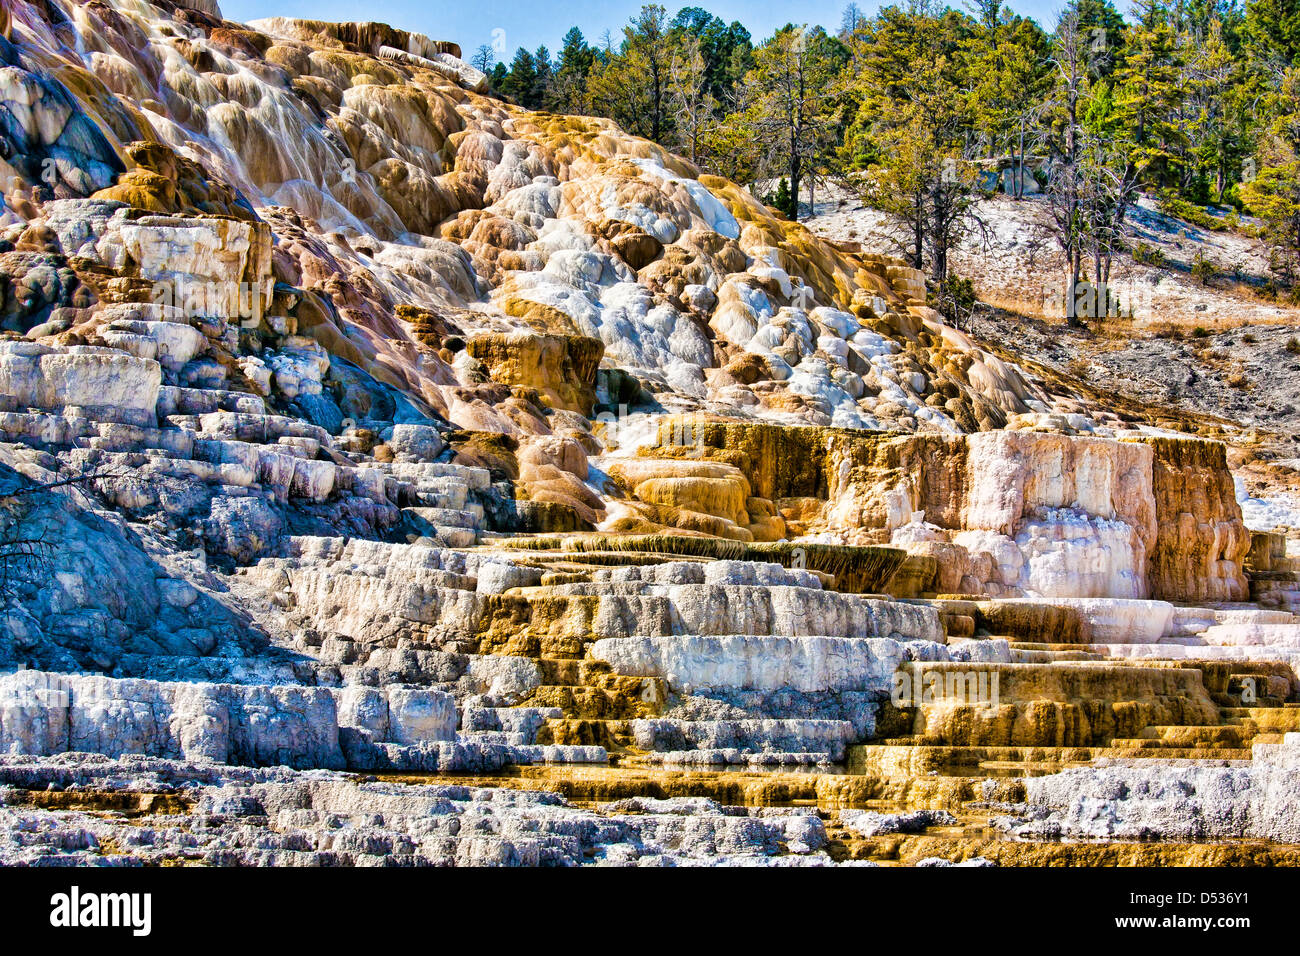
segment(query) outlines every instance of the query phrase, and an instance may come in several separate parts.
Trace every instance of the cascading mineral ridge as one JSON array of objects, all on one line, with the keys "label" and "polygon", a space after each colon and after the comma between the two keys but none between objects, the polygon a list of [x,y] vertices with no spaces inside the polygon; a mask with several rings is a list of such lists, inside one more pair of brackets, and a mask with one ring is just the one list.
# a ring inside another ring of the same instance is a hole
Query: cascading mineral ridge
[{"label": "cascading mineral ridge", "polygon": [[[530,111],[501,96],[455,44],[379,23],[224,19],[215,2],[11,0],[0,46],[0,418],[0,864],[831,865],[852,862],[1039,864],[1300,863],[1300,817],[1281,795],[1297,773],[1300,570],[1284,529],[1247,527],[1224,443],[1171,432],[960,329],[927,302],[926,276],[903,260],[824,240],[728,181],[603,118]],[[921,693],[924,673],[942,676],[943,693]]]}]

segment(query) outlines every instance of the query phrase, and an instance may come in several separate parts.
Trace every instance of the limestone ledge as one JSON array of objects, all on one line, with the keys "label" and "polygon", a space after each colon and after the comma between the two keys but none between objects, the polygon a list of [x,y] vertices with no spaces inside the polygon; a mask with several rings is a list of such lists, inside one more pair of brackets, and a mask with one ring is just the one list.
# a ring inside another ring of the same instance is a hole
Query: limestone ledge
[{"label": "limestone ledge", "polygon": [[161,366],[154,360],[138,358],[116,350],[83,346],[56,349],[33,342],[0,341],[0,395],[7,410],[84,408],[95,410],[107,420],[150,426],[156,424],[155,414],[162,374]]},{"label": "limestone ledge", "polygon": [[847,745],[855,741],[854,727],[849,721],[806,719],[772,719],[768,718],[714,721],[637,720],[633,722],[632,731],[637,746],[649,751],[670,753],[676,751],[736,750],[750,756],[755,752],[787,755],[814,754],[825,761],[835,763],[843,761]]},{"label": "limestone ledge", "polygon": [[421,637],[429,641],[478,640],[501,625],[516,611],[547,626],[549,633],[582,641],[640,634],[724,635],[728,634],[795,635],[819,631],[850,638],[893,637],[903,640],[943,641],[943,631],[936,612],[927,607],[867,599],[806,588],[729,585],[675,585],[664,594],[620,593],[555,594],[544,588],[519,590],[503,598],[438,584],[404,583],[388,578],[340,574],[317,570],[298,570],[286,575],[296,611],[320,630],[342,634],[359,641],[375,641],[391,636]]},{"label": "limestone ledge", "polygon": [[656,442],[632,456],[608,457],[601,465],[641,503],[679,516],[681,528],[695,527],[703,514],[730,537],[806,536],[884,542],[907,548],[916,560],[900,580],[903,597],[922,593],[1207,601],[1240,601],[1247,593],[1243,565],[1249,542],[1221,444],[1187,439],[1116,440],[1104,437],[1001,430],[959,436],[907,435],[829,428],[794,428],[697,416],[669,416],[659,423]]},{"label": "limestone ledge", "polygon": [[807,636],[803,637],[696,636],[605,638],[592,645],[591,656],[608,662],[620,674],[664,678],[675,692],[689,694],[700,688],[717,689],[729,688],[774,692],[785,689],[801,692],[869,691],[880,701],[888,697],[894,673],[908,657],[906,646],[897,641],[880,638],[859,639]]},{"label": "limestone ledge", "polygon": [[1100,644],[1154,644],[1172,633],[1175,610],[1174,604],[1164,601],[1066,597],[1047,598],[1019,598],[1001,602],[1003,607],[1013,608],[1022,604],[1052,605],[1074,609],[1082,622],[1087,640]]},{"label": "limestone ledge", "polygon": [[1294,795],[1300,783],[1300,734],[1287,733],[1280,744],[1255,744],[1253,761],[1239,765],[1180,765],[1156,761],[1074,769],[1025,780],[1026,804],[997,822],[1002,829],[1018,837],[1110,840],[1162,838],[1172,840],[1261,839],[1300,843],[1300,823],[1294,814]]},{"label": "limestone ledge", "polygon": [[435,691],[399,688],[320,688],[285,686],[178,683],[20,670],[0,677],[0,752],[45,755],[74,751],[117,756],[129,754],[258,766],[342,767],[348,764],[340,744],[340,730],[354,730],[373,743],[415,745],[455,740],[456,712],[451,696]]},{"label": "limestone ledge", "polygon": [[[553,793],[435,783],[363,782],[353,776],[324,771],[306,773],[282,767],[254,769],[135,756],[113,760],[79,753],[52,758],[0,756],[0,864],[93,864],[112,846],[118,862],[148,864],[179,862],[226,866],[339,865],[577,866],[582,864],[641,866],[829,866],[826,828],[813,809],[725,807],[710,799],[636,797],[582,809]],[[23,805],[20,793],[49,789],[122,794],[124,779],[132,779],[131,790],[146,806],[154,805],[153,793],[172,793],[171,814],[151,817],[148,827],[115,815]]]}]

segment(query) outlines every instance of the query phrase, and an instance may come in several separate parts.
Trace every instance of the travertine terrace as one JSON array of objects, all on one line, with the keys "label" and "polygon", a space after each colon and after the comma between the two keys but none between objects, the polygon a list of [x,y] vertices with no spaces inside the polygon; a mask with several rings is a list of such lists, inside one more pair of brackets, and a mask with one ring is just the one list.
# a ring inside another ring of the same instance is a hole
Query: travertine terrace
[{"label": "travertine terrace", "polygon": [[214,2],[14,0],[0,25],[4,214],[0,221],[0,517],[5,610],[0,635],[0,862],[423,863],[549,864],[1288,863],[1300,859],[1300,819],[1284,796],[1299,768],[1300,571],[1280,530],[1245,526],[1223,444],[1156,428],[1001,359],[926,306],[924,277],[894,259],[840,248],[779,217],[743,190],[599,119],[528,112],[492,98],[455,45],[377,23],[225,22]]}]

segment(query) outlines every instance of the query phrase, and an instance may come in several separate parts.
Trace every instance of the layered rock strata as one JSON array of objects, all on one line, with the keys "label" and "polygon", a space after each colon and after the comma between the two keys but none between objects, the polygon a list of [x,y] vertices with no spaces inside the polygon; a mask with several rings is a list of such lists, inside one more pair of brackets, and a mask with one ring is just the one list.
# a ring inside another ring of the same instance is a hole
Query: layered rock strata
[{"label": "layered rock strata", "polygon": [[[224,20],[215,3],[11,3],[0,50],[10,122],[0,134],[0,598],[0,862],[68,862],[645,864],[969,861],[1116,862],[1116,847],[990,845],[991,806],[1030,842],[1059,834],[1123,838],[1145,827],[1172,842],[1220,838],[1241,819],[1268,851],[1158,844],[1143,861],[1285,861],[1296,838],[1274,793],[1289,780],[1300,646],[1300,573],[1281,536],[1248,536],[1222,445],[1163,435],[999,357],[926,306],[925,276],[898,260],[828,245],[724,181],[600,119],[531,113],[493,96],[456,46],[381,24]],[[1094,834],[1086,789],[1106,787]],[[1082,765],[1121,757],[1147,763],[1115,769]],[[1132,797],[1146,787],[1167,812]]]}]

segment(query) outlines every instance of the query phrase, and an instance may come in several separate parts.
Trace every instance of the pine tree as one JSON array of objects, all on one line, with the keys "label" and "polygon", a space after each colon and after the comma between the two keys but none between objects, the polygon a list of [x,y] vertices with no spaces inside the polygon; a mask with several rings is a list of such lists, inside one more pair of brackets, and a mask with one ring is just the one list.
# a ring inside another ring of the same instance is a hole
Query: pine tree
[{"label": "pine tree", "polygon": [[754,65],[745,78],[745,106],[742,119],[768,155],[768,166],[788,178],[795,217],[803,185],[818,173],[833,144],[834,130],[832,123],[834,77],[847,57],[847,50],[820,28],[787,26],[754,51]]},{"label": "pine tree", "polygon": [[1267,105],[1273,117],[1265,132],[1255,161],[1258,167],[1258,173],[1242,186],[1241,193],[1250,210],[1262,220],[1273,251],[1273,268],[1288,284],[1295,283],[1300,273],[1300,66],[1288,69],[1277,81],[1269,97]]},{"label": "pine tree", "polygon": [[507,75],[499,88],[502,94],[512,99],[520,105],[529,108],[535,108],[535,100],[538,78],[538,73],[534,55],[522,47],[517,50]]},{"label": "pine tree", "polygon": [[1086,236],[1084,149],[1081,115],[1090,87],[1089,36],[1079,0],[1073,0],[1060,18],[1053,39],[1053,63],[1057,75],[1051,103],[1049,144],[1052,154],[1051,174],[1047,189],[1050,229],[1063,256],[1065,278],[1064,301],[1067,323],[1076,324]]},{"label": "pine tree", "polygon": [[697,42],[699,53],[704,63],[705,77],[705,93],[720,103],[730,95],[748,67],[748,58],[753,49],[749,32],[738,21],[728,25],[718,17],[698,7],[688,7],[680,10],[670,23],[669,34],[675,48],[692,38]]},{"label": "pine tree", "polygon": [[1193,21],[1191,31],[1204,34],[1199,42],[1194,42],[1185,77],[1185,107],[1191,144],[1187,163],[1193,170],[1197,181],[1203,181],[1219,202],[1223,202],[1233,176],[1247,152],[1250,120],[1249,101],[1243,85],[1245,78],[1244,64],[1231,53],[1222,20],[1216,16],[1203,26]]},{"label": "pine tree", "polygon": [[559,113],[581,113],[586,107],[586,86],[595,62],[595,53],[588,44],[581,30],[575,26],[565,34],[555,71],[547,107]]},{"label": "pine tree", "polygon": [[716,121],[717,102],[709,90],[708,69],[699,38],[687,33],[674,52],[669,71],[669,93],[672,106],[676,114],[677,145],[695,164],[699,163],[706,133]]},{"label": "pine tree", "polygon": [[529,99],[531,109],[543,109],[553,96],[554,78],[554,69],[548,49],[543,45],[538,48],[533,57],[536,75]]},{"label": "pine tree", "polygon": [[1184,96],[1184,48],[1179,45],[1171,24],[1170,10],[1164,0],[1135,0],[1134,7],[1137,19],[1127,31],[1122,60],[1114,75],[1116,112],[1134,144],[1132,159],[1145,181],[1161,185],[1177,185],[1179,181],[1179,157],[1189,143],[1187,132],[1180,121]]},{"label": "pine tree", "polygon": [[1075,29],[1079,37],[1080,51],[1087,68],[1088,76],[1093,79],[1105,79],[1115,70],[1125,39],[1125,21],[1111,0],[1075,0],[1067,5],[1067,11],[1072,11],[1075,18]]},{"label": "pine tree", "polygon": [[1246,10],[1244,29],[1250,49],[1257,58],[1283,67],[1295,65],[1300,57],[1300,0],[1249,0]]},{"label": "pine tree", "polygon": [[1048,39],[1035,22],[1018,16],[1004,17],[997,14],[992,0],[982,0],[989,9],[984,9],[967,44],[966,54],[973,83],[971,98],[973,129],[988,157],[1010,156],[1012,174],[1010,194],[1018,198],[1023,194],[1026,153],[1034,145],[1044,102],[1049,92],[1052,78]]},{"label": "pine tree", "polygon": [[1123,230],[1130,206],[1136,200],[1141,169],[1132,158],[1134,143],[1117,108],[1112,89],[1104,80],[1092,85],[1082,103],[1078,173],[1082,246],[1093,262],[1093,283],[1082,303],[1076,300],[1076,311],[1081,303],[1090,318],[1104,318],[1110,311],[1111,298],[1108,290],[1114,256],[1122,246]]},{"label": "pine tree", "polygon": [[840,31],[838,35],[842,42],[849,43],[868,19],[856,2],[849,2],[842,13]]},{"label": "pine tree", "polygon": [[673,118],[669,108],[669,74],[673,51],[664,7],[654,4],[644,6],[624,29],[622,42],[617,50],[609,48],[607,59],[593,70],[587,90],[594,106],[631,132],[661,143],[669,142],[673,131]]},{"label": "pine tree", "polygon": [[949,9],[940,14],[906,12],[894,7],[884,9],[862,32],[862,48],[858,54],[854,91],[859,107],[846,136],[848,162],[866,168],[866,201],[902,222],[906,233],[901,245],[915,267],[923,268],[928,260],[931,276],[942,286],[948,279],[948,259],[961,225],[969,224],[974,202],[974,165],[970,162],[981,150],[972,133],[973,119],[966,54],[975,23],[970,18]]},{"label": "pine tree", "polygon": [[788,219],[795,219],[797,215],[797,209],[790,190],[789,182],[786,178],[782,177],[779,182],[775,193],[771,199],[770,205],[778,210]]}]

